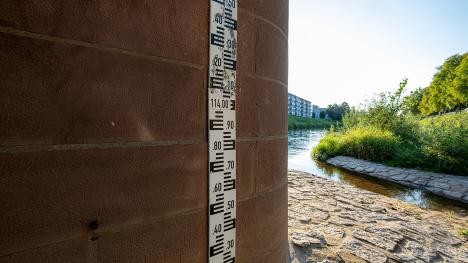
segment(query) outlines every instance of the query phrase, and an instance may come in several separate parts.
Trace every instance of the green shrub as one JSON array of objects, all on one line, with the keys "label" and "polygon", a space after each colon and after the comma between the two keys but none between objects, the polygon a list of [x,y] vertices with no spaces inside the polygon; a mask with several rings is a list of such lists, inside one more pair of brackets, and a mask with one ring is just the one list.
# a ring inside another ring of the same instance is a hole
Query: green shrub
[{"label": "green shrub", "polygon": [[314,157],[322,161],[335,156],[340,155],[353,156],[357,158],[375,161],[385,161],[391,159],[396,153],[400,143],[398,138],[390,132],[373,127],[358,127],[344,132],[327,134],[315,148],[313,153]]},{"label": "green shrub", "polygon": [[405,113],[402,100],[402,93],[406,84],[406,79],[400,83],[400,87],[393,93],[382,93],[376,98],[363,110],[352,109],[343,118],[342,123],[337,132],[331,132],[327,134],[313,151],[314,157],[322,161],[337,155],[345,155],[367,160],[381,162],[394,166],[416,168],[426,170],[463,175],[468,175],[468,112],[452,113],[423,119],[419,116],[413,114]]},{"label": "green shrub", "polygon": [[307,118],[294,116],[288,116],[288,128],[289,130],[302,129],[327,129],[334,123],[330,120],[320,119]]},{"label": "green shrub", "polygon": [[385,162],[388,165],[401,167],[412,168],[427,169],[430,165],[430,161],[428,161],[426,157],[422,152],[419,146],[412,143],[403,142],[399,145],[398,149],[393,158]]},{"label": "green shrub", "polygon": [[468,175],[468,113],[457,113],[453,114],[449,114],[437,117],[433,117],[425,119],[420,122],[420,135],[423,154],[426,155],[426,158],[432,160],[431,165],[432,170],[441,172],[445,172],[466,175]]},{"label": "green shrub", "polygon": [[353,110],[348,111],[343,117],[342,121],[343,129],[346,130],[359,126],[369,126],[366,124],[368,124],[366,120],[367,119],[366,112],[361,110],[351,109]]},{"label": "green shrub", "polygon": [[339,146],[339,135],[335,133],[329,133],[323,138],[322,138],[318,145],[313,149],[313,156],[317,159],[321,161],[325,161],[328,159],[341,154]]},{"label": "green shrub", "polygon": [[[427,118],[419,121],[413,118],[402,119],[396,127],[395,132],[372,126],[363,126],[359,120],[354,127],[346,126],[351,118],[345,117],[343,124],[344,128],[340,132],[329,132],[314,149],[313,156],[322,161],[338,155],[344,155],[388,164],[393,166],[415,168],[432,171],[463,175],[468,175],[468,128],[468,113],[458,113],[435,117]],[[354,120],[360,117],[353,116]]]}]

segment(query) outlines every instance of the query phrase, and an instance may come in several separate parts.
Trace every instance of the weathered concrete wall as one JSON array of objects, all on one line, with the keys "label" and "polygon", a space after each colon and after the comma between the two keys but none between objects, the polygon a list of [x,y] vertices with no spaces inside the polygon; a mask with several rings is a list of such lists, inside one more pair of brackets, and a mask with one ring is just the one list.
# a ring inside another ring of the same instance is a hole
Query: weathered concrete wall
[{"label": "weathered concrete wall", "polygon": [[[0,8],[0,262],[207,262],[207,102],[208,24],[209,0],[105,1],[1,0]],[[283,262],[287,252],[287,36],[288,0],[239,1],[238,144],[238,189],[237,262]]]}]

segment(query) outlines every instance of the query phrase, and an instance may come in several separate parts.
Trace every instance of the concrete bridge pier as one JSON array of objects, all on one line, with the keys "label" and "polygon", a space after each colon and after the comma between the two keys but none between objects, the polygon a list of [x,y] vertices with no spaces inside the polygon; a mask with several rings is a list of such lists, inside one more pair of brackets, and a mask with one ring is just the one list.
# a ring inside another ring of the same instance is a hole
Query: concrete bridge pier
[{"label": "concrete bridge pier", "polygon": [[[207,89],[209,0],[104,1],[1,0],[0,8],[0,262],[207,262]],[[238,183],[237,262],[283,262],[287,252],[287,117],[288,0],[239,0],[238,128]]]}]

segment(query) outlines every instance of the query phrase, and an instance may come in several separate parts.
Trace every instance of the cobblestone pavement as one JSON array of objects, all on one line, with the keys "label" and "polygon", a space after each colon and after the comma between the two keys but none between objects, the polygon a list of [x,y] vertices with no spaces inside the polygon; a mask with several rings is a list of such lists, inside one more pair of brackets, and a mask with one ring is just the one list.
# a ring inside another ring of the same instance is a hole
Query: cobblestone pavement
[{"label": "cobblestone pavement", "polygon": [[338,156],[328,160],[326,163],[352,171],[386,180],[391,181],[416,188],[424,189],[435,194],[466,203],[468,203],[468,176],[459,176],[427,172],[413,169],[398,168],[386,166],[381,164],[371,162],[350,157]]},{"label": "cobblestone pavement", "polygon": [[299,171],[289,171],[288,177],[289,189],[289,230],[291,262],[370,262],[374,263],[385,262],[468,262],[468,240],[459,234],[459,230],[468,227],[468,219],[460,217],[455,214],[447,214],[435,211],[425,210],[405,202],[353,187],[342,183],[329,180]]}]

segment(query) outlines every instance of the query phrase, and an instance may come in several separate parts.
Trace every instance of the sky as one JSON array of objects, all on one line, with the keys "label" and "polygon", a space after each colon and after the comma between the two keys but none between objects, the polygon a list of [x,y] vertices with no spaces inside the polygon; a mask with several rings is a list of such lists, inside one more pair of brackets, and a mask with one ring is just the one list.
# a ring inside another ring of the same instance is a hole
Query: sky
[{"label": "sky", "polygon": [[453,54],[468,52],[468,0],[289,0],[289,92],[309,100],[314,104],[324,107],[328,104],[346,102],[357,107],[375,94],[396,89],[403,78],[408,78],[407,92],[416,88],[429,86],[437,67]]}]

